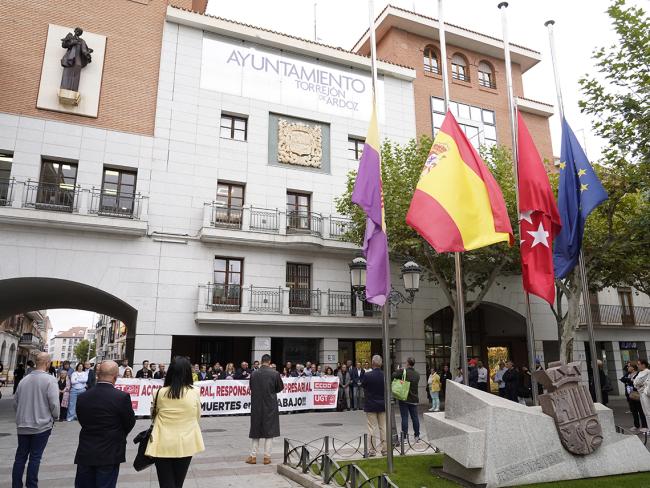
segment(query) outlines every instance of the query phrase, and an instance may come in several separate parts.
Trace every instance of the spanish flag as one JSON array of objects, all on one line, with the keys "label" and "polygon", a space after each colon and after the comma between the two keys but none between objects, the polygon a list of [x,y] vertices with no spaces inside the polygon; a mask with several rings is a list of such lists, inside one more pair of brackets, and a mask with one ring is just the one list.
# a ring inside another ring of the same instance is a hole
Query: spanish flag
[{"label": "spanish flag", "polygon": [[431,148],[412,199],[406,219],[407,224],[413,228],[439,252],[461,252],[479,248],[503,241],[513,244],[513,234],[504,199],[496,181],[450,112],[448,112]]}]

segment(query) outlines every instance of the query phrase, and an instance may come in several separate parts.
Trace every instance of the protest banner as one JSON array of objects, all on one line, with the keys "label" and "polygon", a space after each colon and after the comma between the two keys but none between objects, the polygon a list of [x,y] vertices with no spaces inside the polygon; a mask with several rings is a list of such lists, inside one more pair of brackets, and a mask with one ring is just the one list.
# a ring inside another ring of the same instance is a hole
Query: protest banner
[{"label": "protest banner", "polygon": [[[301,378],[283,378],[284,390],[278,394],[278,404],[280,412],[307,410],[336,409],[339,383],[337,377],[303,377]],[[194,387],[200,390],[202,416],[244,414],[250,413],[250,404],[251,400],[249,384],[249,380],[210,380],[194,382]],[[144,379],[118,378],[115,387],[130,394],[134,413],[139,416],[149,416],[154,392],[163,386],[164,380]]]}]

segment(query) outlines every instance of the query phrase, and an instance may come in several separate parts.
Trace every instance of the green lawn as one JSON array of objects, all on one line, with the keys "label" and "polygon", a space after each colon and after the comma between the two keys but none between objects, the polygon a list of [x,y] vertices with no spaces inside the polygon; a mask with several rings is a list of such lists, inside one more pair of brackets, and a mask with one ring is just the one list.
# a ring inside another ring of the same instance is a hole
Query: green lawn
[{"label": "green lawn", "polygon": [[[391,480],[401,488],[455,488],[460,485],[435,476],[430,473],[430,467],[442,467],[443,455],[438,453],[433,455],[407,456],[394,456],[394,473],[390,476]],[[528,488],[650,488],[650,472],[635,474],[550,483],[527,485],[522,485]],[[386,466],[385,458],[373,458],[355,462],[370,478],[385,472]]]}]

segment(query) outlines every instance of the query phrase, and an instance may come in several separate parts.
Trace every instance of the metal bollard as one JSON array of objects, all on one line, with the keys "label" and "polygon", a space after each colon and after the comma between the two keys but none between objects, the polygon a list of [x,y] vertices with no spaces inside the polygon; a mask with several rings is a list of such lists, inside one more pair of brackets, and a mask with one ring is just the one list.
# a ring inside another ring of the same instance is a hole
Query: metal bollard
[{"label": "metal bollard", "polygon": [[404,444],[405,438],[404,433],[400,433],[400,453],[402,456],[405,455],[405,449]]},{"label": "metal bollard", "polygon": [[285,465],[288,464],[288,459],[289,443],[287,438],[284,438],[284,463]]},{"label": "metal bollard", "polygon": [[324,446],[325,451],[324,451],[326,455],[329,455],[329,436],[325,436],[324,439]]},{"label": "metal bollard", "polygon": [[363,455],[364,458],[368,458],[368,434],[364,434],[363,437],[363,442],[364,446]]}]

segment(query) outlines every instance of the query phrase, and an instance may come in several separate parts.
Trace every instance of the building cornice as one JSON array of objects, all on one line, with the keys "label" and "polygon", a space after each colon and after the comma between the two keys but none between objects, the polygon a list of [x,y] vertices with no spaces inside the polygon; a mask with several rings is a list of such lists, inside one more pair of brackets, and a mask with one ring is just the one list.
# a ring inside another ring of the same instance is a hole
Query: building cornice
[{"label": "building cornice", "polygon": [[[354,52],[266,29],[214,16],[199,13],[173,6],[167,6],[167,21],[226,36],[247,41],[293,53],[303,55],[369,72],[371,71],[371,62],[370,58]],[[416,71],[412,68],[380,60],[377,64],[378,73],[396,78],[412,81],[416,78]]]}]

